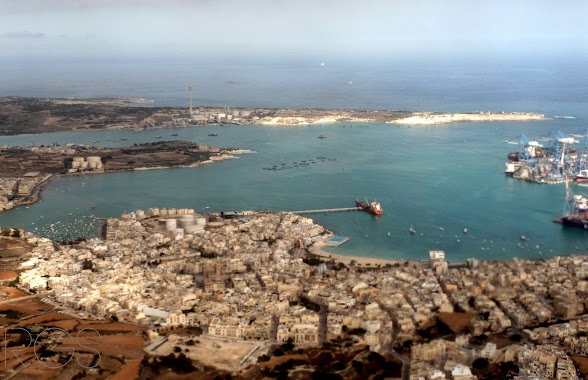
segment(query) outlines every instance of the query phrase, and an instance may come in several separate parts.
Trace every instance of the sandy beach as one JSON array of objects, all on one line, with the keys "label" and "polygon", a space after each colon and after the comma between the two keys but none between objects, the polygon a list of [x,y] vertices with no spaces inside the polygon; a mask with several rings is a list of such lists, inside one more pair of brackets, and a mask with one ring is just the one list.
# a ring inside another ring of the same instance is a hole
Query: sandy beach
[{"label": "sandy beach", "polygon": [[514,121],[537,120],[547,119],[543,114],[527,113],[466,113],[444,114],[439,114],[424,112],[422,113],[417,113],[413,116],[396,120],[385,122],[387,123],[413,125],[425,125],[442,124],[454,122],[481,121]]},{"label": "sandy beach", "polygon": [[443,124],[455,122],[482,121],[515,121],[538,120],[546,119],[545,115],[541,114],[520,112],[508,112],[492,113],[488,112],[466,113],[403,112],[399,111],[355,111],[351,110],[329,111],[326,110],[321,112],[299,111],[279,111],[272,117],[267,117],[260,119],[259,123],[263,125],[294,126],[320,124],[347,123],[379,123],[409,125],[426,125]]},{"label": "sandy beach", "polygon": [[408,260],[397,260],[378,258],[337,254],[325,251],[324,249],[326,246],[325,242],[332,236],[329,236],[322,240],[317,241],[309,247],[309,251],[313,254],[328,260],[332,259],[349,266],[353,260],[356,266],[371,267],[384,266],[388,264],[392,265],[406,262]]}]

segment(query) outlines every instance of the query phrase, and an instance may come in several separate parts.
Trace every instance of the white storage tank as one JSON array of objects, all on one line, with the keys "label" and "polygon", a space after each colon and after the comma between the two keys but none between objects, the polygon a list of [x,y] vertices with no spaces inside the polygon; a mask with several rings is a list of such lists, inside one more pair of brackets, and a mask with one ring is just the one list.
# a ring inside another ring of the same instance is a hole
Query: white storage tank
[{"label": "white storage tank", "polygon": [[174,219],[169,218],[171,219],[166,219],[165,223],[167,232],[168,231],[173,231],[177,229],[177,221],[178,220]]},{"label": "white storage tank", "polygon": [[145,218],[145,212],[142,210],[137,210],[136,212],[136,216],[138,219],[142,219]]},{"label": "white storage tank", "polygon": [[98,165],[97,162],[93,161],[89,161],[88,164],[89,168],[96,169]]},{"label": "white storage tank", "polygon": [[173,208],[169,208],[171,209],[168,209],[168,215],[171,216],[176,216],[177,214],[177,210]]},{"label": "white storage tank", "polygon": [[87,161],[83,161],[82,163],[81,161],[81,165],[80,167],[85,169],[86,168],[88,167],[88,163]]},{"label": "white storage tank", "polygon": [[192,225],[190,226],[186,226],[184,229],[185,233],[188,234],[199,232],[204,230],[204,226]]},{"label": "white storage tank", "polygon": [[164,208],[165,209],[161,209],[160,211],[160,215],[163,216],[167,216],[168,214],[168,210]]},{"label": "white storage tank", "polygon": [[206,218],[204,217],[196,217],[195,220],[195,224],[198,226],[204,227],[206,224]]},{"label": "white storage tank", "polygon": [[220,222],[209,222],[207,225],[208,227],[213,228],[219,228],[225,225],[223,224],[225,223],[218,221]]},{"label": "white storage tank", "polygon": [[96,164],[101,163],[101,157],[99,156],[90,156],[85,159],[89,162],[95,162]]},{"label": "white storage tank", "polygon": [[191,226],[195,224],[194,218],[190,216],[182,216],[180,219],[180,225],[183,229],[184,228],[188,226]]}]

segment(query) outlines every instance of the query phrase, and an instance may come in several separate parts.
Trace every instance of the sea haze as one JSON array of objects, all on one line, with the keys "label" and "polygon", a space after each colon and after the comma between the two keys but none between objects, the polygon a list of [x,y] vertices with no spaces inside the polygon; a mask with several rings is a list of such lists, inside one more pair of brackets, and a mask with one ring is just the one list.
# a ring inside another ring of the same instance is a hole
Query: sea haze
[{"label": "sea haze", "polygon": [[[258,152],[237,159],[195,168],[122,173],[94,176],[58,178],[46,188],[41,203],[0,214],[0,226],[22,226],[52,237],[71,237],[96,230],[97,225],[81,217],[91,213],[110,218],[124,211],[152,207],[193,207],[199,210],[291,210],[352,206],[356,196],[380,200],[386,214],[378,218],[359,212],[313,215],[314,220],[352,239],[332,252],[391,258],[423,259],[429,249],[444,249],[453,262],[470,257],[497,259],[549,256],[587,251],[588,243],[584,231],[566,230],[551,221],[562,213],[564,186],[531,184],[504,177],[503,166],[508,152],[518,147],[501,142],[522,134],[537,138],[557,129],[567,133],[585,133],[588,113],[588,75],[582,60],[536,59],[424,59],[350,60],[282,61],[241,61],[230,59],[172,63],[166,61],[37,63],[26,66],[10,65],[0,80],[0,95],[59,97],[90,97],[113,96],[146,98],[156,105],[185,106],[187,85],[193,85],[196,104],[296,108],[358,108],[445,111],[529,111],[576,118],[526,122],[464,123],[428,127],[346,124],[303,127],[236,126],[144,131],[86,132],[0,137],[0,144],[36,144],[69,143],[129,144],[177,138],[221,146],[252,149]],[[267,167],[313,159],[316,164],[277,171],[262,170]],[[417,231],[412,237],[407,230],[412,224]],[[525,243],[519,239],[524,233],[529,238]]]},{"label": "sea haze", "polygon": [[569,112],[588,102],[588,59],[566,55],[537,57],[487,56],[466,57],[456,56],[405,56],[400,55],[374,58],[349,57],[304,59],[298,56],[286,59],[260,57],[243,59],[233,57],[174,60],[163,59],[97,60],[2,61],[3,74],[0,78],[0,96],[15,95],[49,97],[135,97],[150,100],[153,105],[176,106],[187,106],[187,87],[192,85],[195,104],[287,108],[340,108],[397,109],[456,112],[461,111],[522,111],[552,113]]}]

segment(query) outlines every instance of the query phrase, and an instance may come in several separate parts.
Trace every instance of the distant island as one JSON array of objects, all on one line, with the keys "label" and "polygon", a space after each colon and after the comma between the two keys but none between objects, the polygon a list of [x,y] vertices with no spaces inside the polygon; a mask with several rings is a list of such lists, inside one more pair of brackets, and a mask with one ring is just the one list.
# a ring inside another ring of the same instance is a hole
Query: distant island
[{"label": "distant island", "polygon": [[149,105],[149,101],[142,99],[122,98],[72,99],[57,99],[18,97],[1,97],[0,102],[0,135],[9,135],[65,131],[143,129],[185,127],[194,126],[242,124],[293,126],[334,123],[391,123],[399,125],[430,125],[453,122],[476,121],[517,121],[546,119],[544,114],[521,112],[480,112],[466,113],[434,112],[419,112],[399,110],[375,110],[279,109],[212,107],[195,107],[190,111],[188,107],[157,107]]}]

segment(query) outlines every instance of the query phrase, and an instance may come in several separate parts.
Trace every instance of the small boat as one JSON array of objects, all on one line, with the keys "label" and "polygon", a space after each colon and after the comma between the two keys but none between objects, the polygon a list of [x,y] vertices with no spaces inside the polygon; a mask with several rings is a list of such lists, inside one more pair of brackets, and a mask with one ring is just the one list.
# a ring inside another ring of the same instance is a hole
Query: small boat
[{"label": "small boat", "polygon": [[176,133],[175,134],[171,134],[171,136],[175,136],[174,137],[179,135]]},{"label": "small boat", "polygon": [[416,230],[414,229],[412,223],[409,229],[409,231],[411,235],[416,233]]},{"label": "small boat", "polygon": [[318,136],[318,138],[323,139],[327,138],[325,137],[327,136],[320,134],[322,135]]},{"label": "small boat", "polygon": [[154,138],[158,139],[161,139],[161,136],[157,136]]},{"label": "small boat", "polygon": [[212,134],[208,134],[208,136],[213,136],[214,137],[219,136],[215,133],[210,133]]},{"label": "small boat", "polygon": [[125,138],[121,138],[121,141],[126,141],[129,139]]}]

